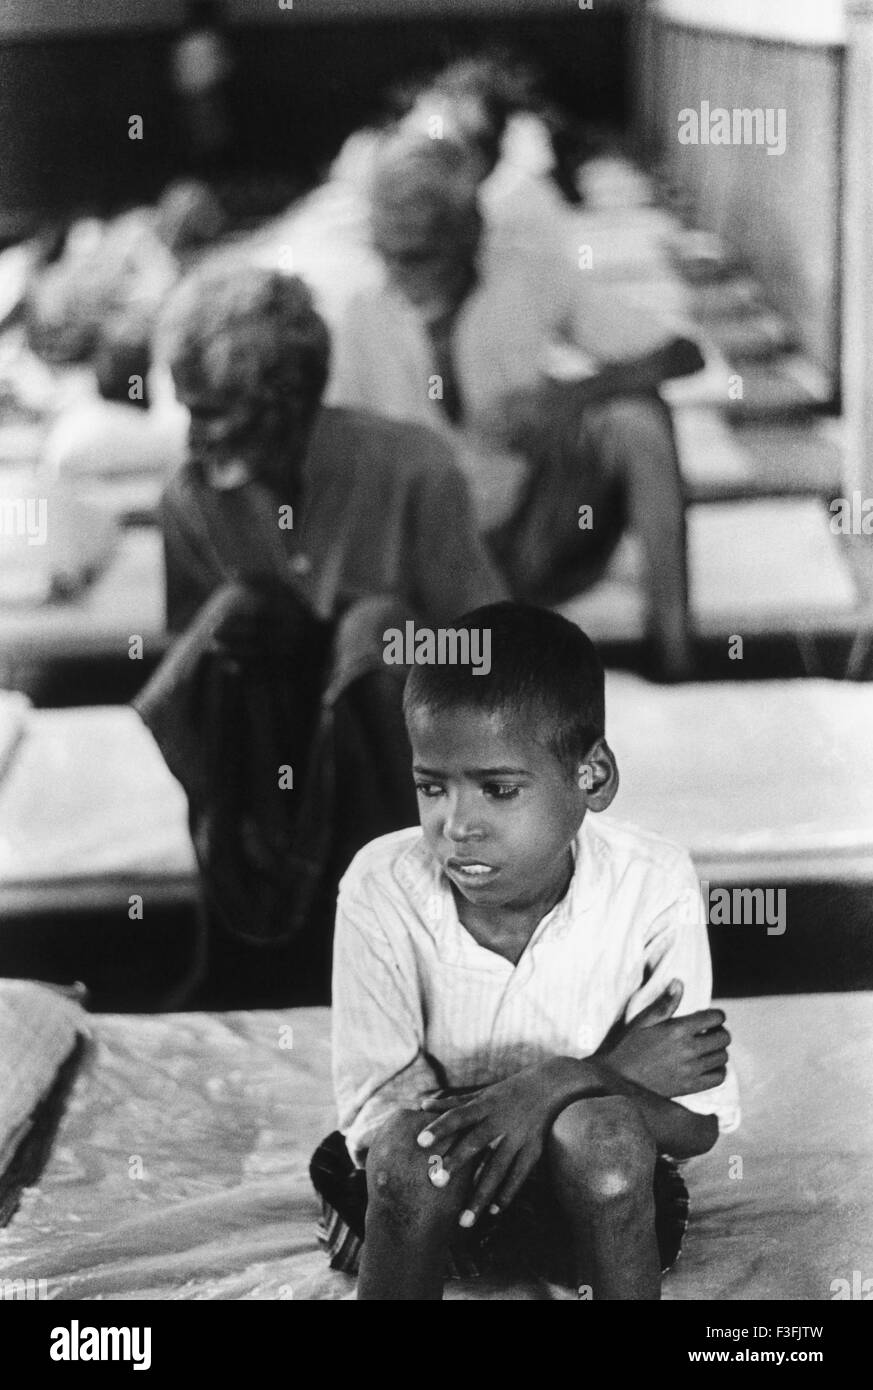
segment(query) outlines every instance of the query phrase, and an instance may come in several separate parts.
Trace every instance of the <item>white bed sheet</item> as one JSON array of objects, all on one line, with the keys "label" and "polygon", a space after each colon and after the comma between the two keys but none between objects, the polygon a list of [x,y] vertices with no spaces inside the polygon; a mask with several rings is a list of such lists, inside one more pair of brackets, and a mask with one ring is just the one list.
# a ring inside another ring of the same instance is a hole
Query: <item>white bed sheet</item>
[{"label": "white bed sheet", "polygon": [[[0,1277],[46,1279],[50,1299],[338,1299],[352,1295],[353,1281],[328,1269],[314,1235],[319,1208],[307,1177],[311,1149],[335,1125],[330,1086],[329,1013],[323,1009],[216,1014],[94,1018],[95,1041],[77,1082],[45,1173],[0,1237]],[[682,1256],[665,1282],[664,1299],[830,1299],[833,1281],[869,1269],[873,1216],[873,994],[847,994],[737,1000],[726,1003],[744,1109],[743,1127],[686,1167],[693,1213]],[[540,1284],[449,1284],[448,1297],[540,1300],[554,1295]]]}]

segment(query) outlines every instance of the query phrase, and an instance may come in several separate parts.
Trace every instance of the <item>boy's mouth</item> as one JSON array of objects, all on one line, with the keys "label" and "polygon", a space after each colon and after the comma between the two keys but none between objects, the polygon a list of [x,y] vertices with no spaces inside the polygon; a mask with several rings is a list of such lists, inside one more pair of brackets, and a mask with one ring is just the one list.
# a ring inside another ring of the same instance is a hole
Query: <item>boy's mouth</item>
[{"label": "boy's mouth", "polygon": [[446,862],[446,872],[456,881],[466,885],[473,884],[481,884],[492,879],[500,870],[481,861],[462,861],[455,859],[451,859]]}]

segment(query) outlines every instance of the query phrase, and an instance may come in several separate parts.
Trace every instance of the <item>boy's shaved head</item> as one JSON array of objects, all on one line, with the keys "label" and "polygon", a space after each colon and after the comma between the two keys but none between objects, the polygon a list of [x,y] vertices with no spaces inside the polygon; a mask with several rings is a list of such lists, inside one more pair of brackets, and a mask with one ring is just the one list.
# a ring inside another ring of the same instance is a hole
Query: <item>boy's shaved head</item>
[{"label": "boy's shaved head", "polygon": [[605,735],[604,669],[593,643],[579,627],[557,614],[535,606],[506,602],[478,608],[450,624],[454,630],[472,629],[490,631],[491,666],[488,675],[477,674],[472,665],[452,664],[415,665],[408,678],[404,695],[404,714],[419,710],[441,713],[454,708],[469,708],[529,723],[534,733],[572,773],[598,739]]}]

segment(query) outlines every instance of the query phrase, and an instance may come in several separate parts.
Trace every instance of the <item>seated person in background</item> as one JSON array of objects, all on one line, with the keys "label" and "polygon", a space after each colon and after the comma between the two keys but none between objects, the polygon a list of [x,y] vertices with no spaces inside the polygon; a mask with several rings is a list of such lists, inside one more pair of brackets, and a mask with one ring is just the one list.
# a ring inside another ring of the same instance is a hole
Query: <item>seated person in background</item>
[{"label": "seated person in background", "polygon": [[170,183],[154,207],[141,207],[108,222],[77,223],[66,238],[62,255],[34,278],[29,305],[29,335],[38,351],[59,361],[81,359],[93,367],[95,390],[89,383],[59,410],[44,445],[42,460],[50,474],[170,474],[184,459],[188,419],[171,394],[156,388],[161,368],[151,366],[151,341],[155,321],[184,269],[214,244],[224,228],[224,210],[207,186],[191,179]]},{"label": "seated person in background", "polygon": [[160,308],[179,278],[179,263],[162,236],[155,208],[135,208],[105,222],[97,218],[77,219],[66,232],[60,254],[35,272],[28,294],[25,314],[30,346],[47,361],[61,363],[90,360],[102,327],[120,317],[137,316],[142,327],[153,325]]},{"label": "seated person in background", "polygon": [[135,315],[127,314],[108,321],[98,333],[91,360],[98,393],[70,405],[58,414],[43,444],[41,462],[50,478],[122,474],[163,478],[173,472],[184,460],[187,419],[174,400],[169,408],[153,406],[150,331]]},{"label": "seated person in background", "polygon": [[227,221],[223,206],[208,184],[196,179],[181,178],[170,183],[163,191],[155,209],[155,226],[160,238],[177,259],[183,269],[191,268],[193,262],[217,242],[226,229]]},{"label": "seated person in background", "polygon": [[206,173],[218,173],[229,154],[232,141],[232,127],[228,88],[234,65],[232,50],[223,33],[223,5],[216,0],[190,0],[185,7],[184,28],[171,48],[171,79],[181,127],[183,147],[190,166]]},{"label": "seated person in background", "polygon": [[568,122],[536,95],[537,79],[528,65],[515,59],[510,52],[489,57],[471,56],[451,63],[426,82],[393,92],[393,117],[380,127],[366,128],[349,137],[330,169],[329,179],[357,186],[364,196],[382,144],[398,127],[434,138],[458,137],[470,153],[471,171],[478,184],[483,213],[490,229],[500,225],[513,234],[544,235],[550,243],[558,234],[569,204],[579,201],[579,192],[572,187],[574,170],[584,153],[580,135],[572,138]]},{"label": "seated person in background", "polygon": [[452,141],[399,134],[381,151],[371,189],[372,236],[385,268],[382,280],[352,296],[337,331],[329,397],[335,404],[368,405],[387,416],[430,424],[451,439],[471,485],[480,526],[515,595],[545,603],[567,597],[599,578],[627,525],[641,540],[646,566],[650,630],[658,672],[679,679],[690,671],[683,495],[671,417],[656,391],[662,381],[698,370],[704,360],[693,342],[668,335],[661,323],[647,322],[636,306],[623,310],[615,290],[585,278],[587,273],[556,255],[485,236],[467,152]]},{"label": "seated person in background", "polygon": [[337,618],[353,601],[378,595],[394,597],[411,614],[438,626],[460,609],[462,599],[502,596],[505,590],[476,532],[467,489],[446,440],[426,427],[378,418],[362,407],[332,407],[321,404],[331,356],[328,332],[301,279],[226,261],[193,274],[171,301],[159,337],[181,402],[190,412],[189,459],[166,488],[162,515],[166,550],[168,626],[175,632],[182,631],[209,595],[224,581],[254,577],[292,581],[325,619]]},{"label": "seated person in background", "polygon": [[498,59],[471,59],[452,64],[422,88],[420,82],[389,94],[380,124],[358,130],[345,141],[324,182],[250,239],[249,256],[256,263],[301,274],[315,294],[317,305],[332,326],[341,320],[348,299],[358,289],[378,278],[380,267],[370,234],[368,189],[383,144],[398,129],[421,136],[439,130],[443,138],[459,138],[467,152],[489,231],[534,245],[540,254],[546,244],[568,255],[577,238],[567,220],[569,209],[552,176],[554,159],[544,121],[530,109],[530,81],[510,60],[502,66]]},{"label": "seated person in background", "polygon": [[597,652],[583,632],[559,615],[513,603],[475,610],[452,625],[490,639],[490,675],[480,680],[471,665],[416,665],[408,678],[404,701],[422,824],[372,842],[359,853],[340,884],[334,957],[333,1060],[340,1129],[316,1150],[310,1171],[325,1208],[321,1232],[335,1268],[359,1272],[359,1299],[439,1300],[446,1274],[534,1274],[576,1289],[582,1300],[659,1299],[662,1274],[676,1259],[687,1222],[688,1194],[676,1163],[706,1151],[740,1119],[723,1012],[710,1007],[711,969],[699,883],[687,853],[651,834],[593,815],[609,807],[619,787],[616,760],[605,739],[604,678]]},{"label": "seated person in background", "polygon": [[569,254],[573,244],[573,226],[569,218],[569,202],[559,186],[566,190],[571,178],[568,169],[558,170],[552,140],[563,127],[555,116],[548,122],[543,103],[536,100],[533,74],[504,54],[503,59],[468,58],[449,65],[419,93],[404,122],[404,129],[434,138],[457,139],[469,152],[484,222],[492,240],[498,232],[517,244],[524,241],[539,254]]},{"label": "seated person in background", "polygon": [[149,409],[148,375],[151,367],[150,333],[129,315],[109,322],[99,331],[92,359],[98,391],[104,401],[128,404],[140,411]]},{"label": "seated person in background", "polygon": [[[565,204],[578,204],[581,199],[577,181],[581,165],[596,153],[599,141],[592,129],[544,95],[545,76],[536,66],[506,50],[490,56],[469,56],[448,64],[418,96],[419,101],[442,95],[461,109],[460,120],[484,157],[484,176],[505,163],[507,175],[513,167],[516,174],[537,175],[543,183],[546,179],[560,191]],[[503,180],[498,177],[493,184],[495,197]],[[533,187],[533,178],[528,178],[527,191]]]},{"label": "seated person in background", "polygon": [[[162,506],[169,627],[183,635],[137,704],[172,769],[189,793],[193,835],[210,903],[232,933],[262,940],[289,933],[292,917],[314,930],[316,911],[298,897],[313,875],[331,907],[318,941],[327,959],[337,875],[371,834],[408,823],[412,800],[398,670],[385,664],[385,633],[410,620],[444,624],[464,599],[503,597],[505,590],[475,529],[467,488],[445,441],[425,427],[377,418],[363,410],[321,406],[329,359],[329,335],[302,280],[225,261],[194,273],[174,296],[161,329],[161,350],[190,419],[189,458],[166,488]],[[293,769],[293,793],[282,789],[281,768]],[[227,972],[238,985],[238,964]]]},{"label": "seated person in background", "polygon": [[[424,133],[429,133],[428,121],[437,116],[449,125],[449,133],[460,133],[476,165],[476,179],[485,180],[498,162],[504,135],[513,113],[526,104],[530,84],[526,75],[519,72],[507,54],[504,62],[491,58],[472,57],[452,63],[429,78],[395,86],[384,96],[382,121],[358,130],[346,139],[328,172],[328,179],[355,184],[365,194],[382,144],[403,123]],[[446,131],[442,129],[433,138],[442,138]]]}]

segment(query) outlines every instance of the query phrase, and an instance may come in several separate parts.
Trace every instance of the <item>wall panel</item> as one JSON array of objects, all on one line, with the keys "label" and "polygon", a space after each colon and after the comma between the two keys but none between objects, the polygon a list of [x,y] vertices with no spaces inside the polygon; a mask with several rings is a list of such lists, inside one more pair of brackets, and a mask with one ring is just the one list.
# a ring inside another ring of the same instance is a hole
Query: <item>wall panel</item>
[{"label": "wall panel", "polygon": [[[792,323],[807,354],[836,381],[839,362],[839,313],[842,71],[844,51],[838,46],[776,42],[656,21],[648,25],[641,61],[649,77],[637,116],[647,151],[660,159],[672,180],[688,193],[696,223],[720,235],[743,256],[767,286],[776,304]],[[713,107],[782,109],[786,112],[787,147],[783,155],[768,155],[764,147],[740,145],[682,145],[678,141],[679,114],[685,107],[700,111],[704,99]]]}]

